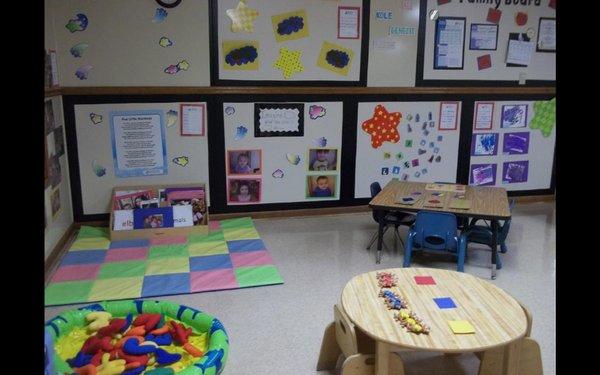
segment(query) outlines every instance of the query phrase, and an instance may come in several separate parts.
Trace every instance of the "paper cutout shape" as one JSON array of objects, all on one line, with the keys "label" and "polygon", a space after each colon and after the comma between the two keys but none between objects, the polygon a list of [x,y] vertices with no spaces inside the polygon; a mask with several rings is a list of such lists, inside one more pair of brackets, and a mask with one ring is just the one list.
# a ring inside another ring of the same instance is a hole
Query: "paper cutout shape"
[{"label": "paper cutout shape", "polygon": [[484,55],[477,57],[477,60],[478,70],[482,70],[486,69],[491,68],[492,65],[491,60],[491,55],[489,54],[485,54],[487,55]]},{"label": "paper cutout shape", "polygon": [[419,178],[421,174],[418,170],[417,172],[415,172],[414,176],[417,178]]},{"label": "paper cutout shape", "polygon": [[418,155],[422,155],[426,153],[427,151],[423,149],[418,149]]},{"label": "paper cutout shape", "polygon": [[307,18],[307,14],[305,10],[297,10],[295,11],[289,12],[277,15],[271,17],[274,35],[277,42],[289,41],[304,38],[309,36],[309,32]]},{"label": "paper cutout shape", "polygon": [[229,106],[225,108],[225,113],[228,115],[233,115],[235,112],[235,108],[231,106]]},{"label": "paper cutout shape", "polygon": [[411,121],[413,117],[412,114],[411,115],[410,113],[406,115],[406,117],[407,121]]},{"label": "paper cutout shape", "polygon": [[189,66],[189,63],[185,60],[181,61],[175,65],[170,65],[166,68],[164,70],[165,73],[170,74],[176,74],[180,71],[184,71],[188,70]]},{"label": "paper cutout shape", "polygon": [[272,177],[280,179],[284,177],[284,173],[281,169],[277,169],[272,173]]},{"label": "paper cutout shape", "polygon": [[443,140],[443,136],[442,135],[438,135],[437,137],[437,141],[441,142]]},{"label": "paper cutout shape", "polygon": [[90,65],[86,65],[81,67],[80,67],[76,70],[75,75],[81,80],[85,80],[87,79],[90,72],[93,68],[94,67]]},{"label": "paper cutout shape", "polygon": [[413,140],[409,139],[405,141],[405,147],[407,148],[411,148],[413,144]]},{"label": "paper cutout shape", "polygon": [[236,132],[234,136],[234,140],[239,140],[243,139],[246,135],[248,131],[248,130],[245,126],[241,125],[236,128]]},{"label": "paper cutout shape", "polygon": [[274,68],[281,70],[283,75],[284,79],[289,79],[293,74],[303,72],[304,68],[300,60],[302,54],[302,50],[297,50],[293,51],[288,49],[284,47],[280,47],[279,56],[273,65]]},{"label": "paper cutout shape", "polygon": [[173,45],[173,43],[169,38],[162,36],[159,41],[159,45],[162,47],[168,47]]},{"label": "paper cutout shape", "polygon": [[227,9],[226,12],[227,16],[232,20],[231,31],[235,33],[237,32],[244,31],[250,33],[254,32],[254,26],[253,21],[258,17],[259,13],[256,9],[248,8],[245,0],[240,0],[236,8],[234,9]]},{"label": "paper cutout shape", "polygon": [[70,52],[72,56],[77,58],[82,56],[83,52],[88,46],[88,44],[84,43],[79,43],[70,48]]},{"label": "paper cutout shape", "polygon": [[328,42],[324,42],[317,60],[317,66],[347,77],[349,72],[354,54],[352,50],[348,48]]},{"label": "paper cutout shape", "polygon": [[299,155],[295,154],[287,153],[286,155],[286,159],[293,165],[297,165],[300,163],[301,159]]},{"label": "paper cutout shape", "polygon": [[441,163],[441,157],[439,154],[435,159],[435,161],[439,163],[440,161]]},{"label": "paper cutout shape", "polygon": [[392,174],[396,174],[396,175],[400,173],[400,167],[398,166],[394,166],[392,170]]},{"label": "paper cutout shape", "polygon": [[549,101],[536,101],[533,106],[534,114],[529,125],[531,129],[539,129],[544,137],[549,137],[556,123],[556,98],[554,98]]},{"label": "paper cutout shape", "polygon": [[421,139],[420,144],[421,146],[425,146],[426,144],[426,140],[425,139]]},{"label": "paper cutout shape", "polygon": [[387,167],[382,167],[381,170],[381,174],[384,175],[388,175],[389,173],[389,168]]},{"label": "paper cutout shape", "polygon": [[466,334],[475,333],[474,327],[467,321],[465,320],[449,320],[448,322],[452,331],[456,334]]},{"label": "paper cutout shape", "polygon": [[433,148],[435,145],[435,143],[434,142],[430,142],[429,144],[429,148]]},{"label": "paper cutout shape", "polygon": [[436,285],[436,283],[433,277],[429,276],[414,276],[414,279],[417,285]]},{"label": "paper cutout shape", "polygon": [[99,115],[95,113],[90,113],[90,119],[94,125],[96,125],[100,123],[102,123],[103,117],[102,115]]},{"label": "paper cutout shape", "polygon": [[422,174],[424,175],[428,173],[428,172],[427,168],[423,168],[421,171]]},{"label": "paper cutout shape", "polygon": [[397,160],[401,160],[403,158],[403,154],[400,152],[396,154],[396,158]]},{"label": "paper cutout shape", "polygon": [[434,155],[431,155],[431,156],[428,160],[429,163],[432,163],[434,159]]},{"label": "paper cutout shape", "polygon": [[372,118],[363,122],[362,125],[362,130],[371,136],[371,144],[373,148],[377,149],[385,142],[398,143],[400,139],[400,136],[397,128],[402,117],[400,112],[389,113],[383,105],[378,104],[375,108]]},{"label": "paper cutout shape", "polygon": [[501,126],[503,128],[517,128],[526,127],[527,123],[528,104],[518,104],[514,105],[502,105]]},{"label": "paper cutout shape", "polygon": [[309,113],[310,119],[314,120],[318,118],[323,117],[326,115],[326,108],[323,107],[318,105],[311,105],[309,108]]},{"label": "paper cutout shape", "polygon": [[434,154],[440,153],[438,152],[440,151],[439,147],[434,147],[434,151],[433,149]]},{"label": "paper cutout shape", "polygon": [[173,163],[177,165],[182,167],[186,167],[187,166],[189,162],[189,158],[186,156],[180,156],[172,159]]},{"label": "paper cutout shape", "polygon": [[528,17],[527,13],[523,12],[517,12],[515,15],[515,21],[518,26],[523,26],[527,23],[528,19]]},{"label": "paper cutout shape", "polygon": [[416,123],[420,122],[420,115],[417,113],[415,116],[415,122],[418,122]]},{"label": "paper cutout shape", "polygon": [[411,163],[409,161],[405,161],[404,163],[404,167],[406,168],[410,168],[411,167]]},{"label": "paper cutout shape", "polygon": [[407,129],[410,134],[412,132],[412,128],[410,124],[407,124]]},{"label": "paper cutout shape", "polygon": [[88,24],[88,19],[86,15],[81,13],[76,14],[76,15],[74,19],[70,19],[68,23],[64,26],[72,33],[79,31],[83,31],[87,28]]},{"label": "paper cutout shape", "polygon": [[403,197],[398,197],[395,202],[395,203],[399,203],[405,205],[410,205],[414,204],[417,200],[412,196],[401,196]]},{"label": "paper cutout shape", "polygon": [[409,180],[408,179],[408,174],[404,173],[402,176],[402,180],[405,181]]},{"label": "paper cutout shape", "polygon": [[383,154],[384,159],[389,159],[391,158],[391,154],[388,152],[384,152],[384,156]]},{"label": "paper cutout shape", "polygon": [[415,167],[419,166],[419,159],[413,159],[412,162],[412,166]]},{"label": "paper cutout shape", "polygon": [[168,13],[165,9],[161,8],[157,8],[154,15],[153,22],[158,23],[162,23],[166,18],[168,14]]},{"label": "paper cutout shape", "polygon": [[499,24],[502,15],[502,11],[498,9],[490,8],[489,8],[486,20],[491,23]]},{"label": "paper cutout shape", "polygon": [[423,134],[426,138],[429,134],[429,131],[426,129],[424,131],[423,129]]},{"label": "paper cutout shape", "polygon": [[97,177],[101,177],[105,175],[106,173],[106,168],[99,164],[98,163],[96,160],[93,160],[92,164],[92,168],[94,173]]},{"label": "paper cutout shape", "polygon": [[167,123],[166,125],[168,128],[176,124],[178,119],[178,111],[173,110],[169,110],[166,114]]},{"label": "paper cutout shape", "polygon": [[327,139],[325,137],[321,137],[314,140],[314,143],[316,147],[325,147],[327,144]]},{"label": "paper cutout shape", "polygon": [[556,0],[550,0],[548,4],[549,7],[553,9],[556,9]]},{"label": "paper cutout shape", "polygon": [[258,70],[259,66],[258,52],[259,44],[257,41],[243,41],[240,40],[236,41],[224,41],[222,46],[224,61],[223,68],[227,70]]}]

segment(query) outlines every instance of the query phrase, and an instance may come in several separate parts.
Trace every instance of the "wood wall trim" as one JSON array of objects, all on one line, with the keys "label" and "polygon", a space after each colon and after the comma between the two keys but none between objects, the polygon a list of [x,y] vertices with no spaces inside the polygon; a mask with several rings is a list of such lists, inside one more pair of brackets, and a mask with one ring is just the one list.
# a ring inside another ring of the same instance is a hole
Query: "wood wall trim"
[{"label": "wood wall trim", "polygon": [[556,94],[556,87],[253,87],[192,87],[170,86],[155,87],[149,86],[138,87],[63,87],[58,89],[60,94],[67,95],[133,95],[208,94],[216,95],[231,94],[321,94],[325,95],[340,94],[354,95],[363,94]]},{"label": "wood wall trim", "polygon": [[58,96],[61,95],[62,90],[63,89],[59,87],[57,88],[47,88],[46,87],[44,95],[46,99],[47,98]]},{"label": "wood wall trim", "polygon": [[48,256],[45,261],[45,281],[46,285],[49,281],[49,278],[57,263],[62,257],[68,248],[68,245],[74,237],[75,232],[80,226],[73,222],[61,237]]}]

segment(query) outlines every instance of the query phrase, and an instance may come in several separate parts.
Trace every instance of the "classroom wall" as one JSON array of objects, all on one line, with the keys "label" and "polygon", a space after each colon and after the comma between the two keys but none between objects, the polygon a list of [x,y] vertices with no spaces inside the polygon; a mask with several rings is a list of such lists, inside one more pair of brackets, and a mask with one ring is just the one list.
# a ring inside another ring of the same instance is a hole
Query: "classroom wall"
[{"label": "classroom wall", "polygon": [[[210,78],[208,11],[208,0],[185,0],[177,7],[167,10],[168,14],[162,23],[153,21],[158,4],[152,0],[46,0],[52,9],[50,16],[55,29],[61,86],[210,86]],[[86,30],[71,32],[64,26],[79,13],[85,14],[89,20]],[[165,68],[184,60],[188,62],[190,68],[172,75],[164,72]],[[79,57],[74,57],[69,49],[81,43],[88,44]],[[92,66],[86,79],[79,79],[75,74],[78,68]],[[160,37],[168,37],[173,43],[170,47],[159,46]]]}]

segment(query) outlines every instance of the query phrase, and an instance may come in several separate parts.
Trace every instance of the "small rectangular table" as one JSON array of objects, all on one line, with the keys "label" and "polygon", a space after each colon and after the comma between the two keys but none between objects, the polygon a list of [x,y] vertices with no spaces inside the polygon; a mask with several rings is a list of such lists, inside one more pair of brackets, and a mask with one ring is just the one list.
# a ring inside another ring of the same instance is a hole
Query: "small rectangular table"
[{"label": "small rectangular table", "polygon": [[[449,208],[450,204],[456,193],[448,191],[443,191],[444,195],[436,197],[444,206],[440,208],[424,207],[426,200],[435,190],[426,190],[427,183],[392,180],[385,186],[383,190],[369,202],[369,206],[373,209],[410,212],[426,211],[451,213],[461,217],[478,218],[491,221],[492,239],[492,279],[496,279],[496,268],[498,221],[509,219],[511,216],[506,189],[497,187],[477,186],[466,186],[464,194],[466,199],[471,201],[470,209],[459,209]],[[396,196],[407,196],[420,191],[419,200],[411,205],[396,203]],[[379,226],[377,251],[381,252],[383,237],[383,222]]]}]

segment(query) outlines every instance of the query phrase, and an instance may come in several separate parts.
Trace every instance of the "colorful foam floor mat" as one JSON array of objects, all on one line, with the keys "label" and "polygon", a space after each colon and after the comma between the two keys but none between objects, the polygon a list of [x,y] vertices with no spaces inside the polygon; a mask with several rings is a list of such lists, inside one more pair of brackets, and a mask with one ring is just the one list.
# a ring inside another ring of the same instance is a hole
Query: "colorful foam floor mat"
[{"label": "colorful foam floor mat", "polygon": [[108,228],[82,226],[75,240],[63,258],[45,290],[45,305],[49,306],[169,295],[184,294],[278,284],[282,285],[283,281],[250,217],[218,221],[210,221],[208,234],[143,240],[110,241]]}]

